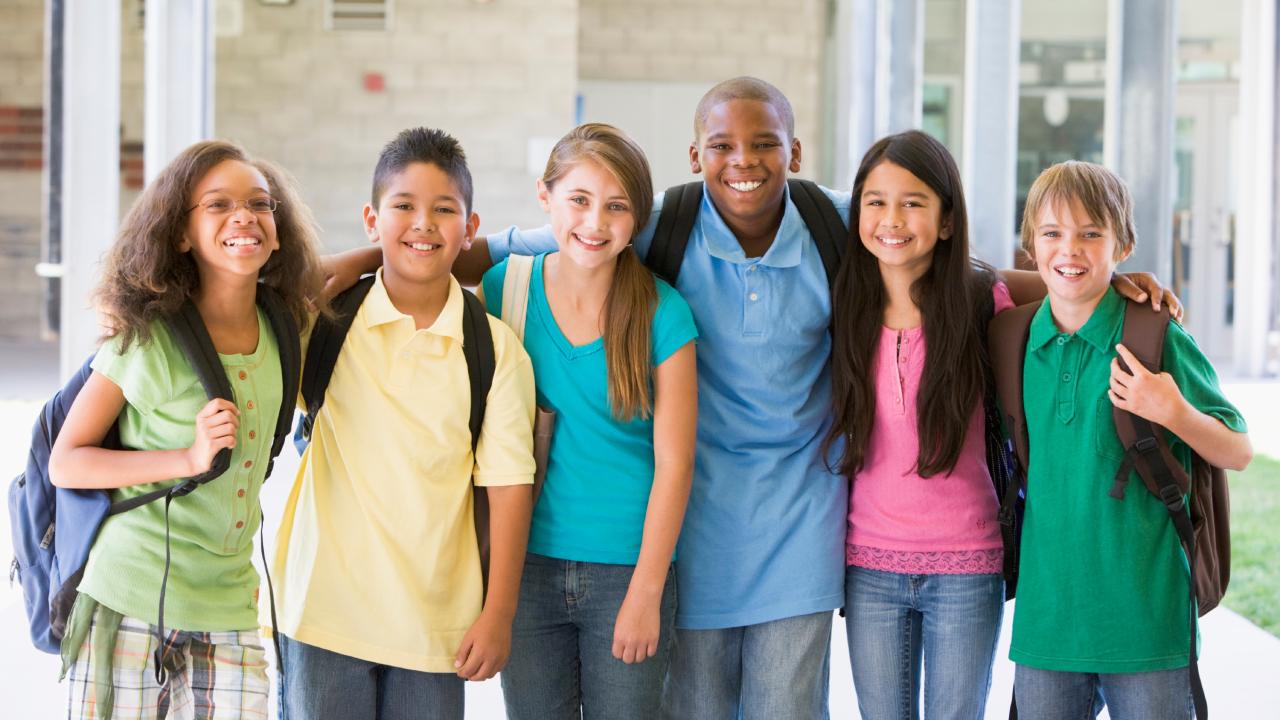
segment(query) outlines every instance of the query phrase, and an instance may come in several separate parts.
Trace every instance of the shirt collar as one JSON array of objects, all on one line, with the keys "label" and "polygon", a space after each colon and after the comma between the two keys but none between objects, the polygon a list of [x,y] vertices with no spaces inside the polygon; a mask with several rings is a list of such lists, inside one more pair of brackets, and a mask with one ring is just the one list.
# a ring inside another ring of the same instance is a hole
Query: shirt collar
[{"label": "shirt collar", "polygon": [[[1114,342],[1122,320],[1125,301],[1113,288],[1109,287],[1086,323],[1074,334],[1087,342],[1100,352],[1109,352]],[[1063,334],[1059,331],[1052,318],[1050,299],[1046,298],[1032,320],[1029,332],[1029,350],[1038,350],[1054,338]]]},{"label": "shirt collar", "polygon": [[[366,328],[402,321],[408,322],[411,329],[413,326],[413,318],[399,311],[390,300],[383,279],[383,272],[381,267],[377,272],[375,281],[362,307]],[[449,293],[445,305],[432,325],[423,331],[462,342],[462,319],[463,301],[461,285],[450,275],[449,282]]]},{"label": "shirt collar", "polygon": [[784,214],[774,239],[766,253],[759,259],[747,258],[738,240],[716,209],[704,182],[703,198],[698,223],[709,252],[713,257],[739,264],[753,262],[772,267],[794,267],[800,264],[804,247],[803,236],[809,232],[790,198],[789,186],[784,186]]}]

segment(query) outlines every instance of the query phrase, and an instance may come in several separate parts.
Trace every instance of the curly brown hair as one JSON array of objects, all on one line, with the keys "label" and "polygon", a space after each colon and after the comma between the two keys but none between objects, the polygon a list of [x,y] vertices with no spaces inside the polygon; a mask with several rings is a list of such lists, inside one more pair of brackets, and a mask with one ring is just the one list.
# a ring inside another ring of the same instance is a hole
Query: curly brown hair
[{"label": "curly brown hair", "polygon": [[178,249],[187,227],[191,192],[210,170],[227,159],[243,162],[259,170],[267,180],[269,193],[280,202],[274,214],[279,246],[260,271],[259,281],[278,291],[301,328],[306,324],[309,311],[324,310],[318,293],[324,281],[316,250],[318,241],[316,227],[310,211],[302,201],[288,172],[267,161],[253,158],[241,146],[225,141],[202,141],[186,148],[145,188],[124,219],[112,247],[105,258],[101,282],[94,296],[107,328],[107,337],[120,336],[124,349],[135,341],[146,343],[150,338],[150,322],[173,313],[199,289],[199,274],[192,254]]}]

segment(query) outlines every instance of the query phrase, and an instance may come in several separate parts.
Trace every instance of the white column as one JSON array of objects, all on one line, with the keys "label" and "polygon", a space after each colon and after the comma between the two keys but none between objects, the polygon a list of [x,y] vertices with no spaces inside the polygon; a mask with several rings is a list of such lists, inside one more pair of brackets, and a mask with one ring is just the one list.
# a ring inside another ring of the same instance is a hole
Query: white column
[{"label": "white column", "polygon": [[1240,100],[1240,172],[1235,260],[1234,349],[1235,372],[1248,376],[1260,376],[1264,371],[1269,335],[1272,329],[1276,276],[1272,271],[1277,240],[1277,205],[1280,201],[1280,183],[1276,180],[1280,165],[1280,77],[1276,68],[1280,59],[1280,17],[1275,0],[1245,0],[1242,9]]},{"label": "white column", "polygon": [[146,181],[150,182],[170,160],[191,143],[211,137],[213,128],[214,81],[213,3],[209,0],[146,0],[145,51],[145,114],[144,169]]},{"label": "white column", "polygon": [[120,176],[119,161],[120,125],[121,3],[96,0],[66,0],[64,33],[62,203],[62,262],[66,269],[61,284],[61,369],[63,377],[69,376],[94,349],[101,330],[96,314],[90,306],[90,296],[96,284],[100,258],[112,241],[118,225]]},{"label": "white column", "polygon": [[966,16],[963,171],[969,220],[971,254],[1000,268],[1011,266],[1017,244],[1015,227],[1016,155],[1018,128],[1018,73],[1020,53],[1020,0],[969,0],[966,4]]},{"label": "white column", "polygon": [[849,189],[863,154],[878,139],[888,134],[920,126],[922,117],[923,39],[923,0],[851,0],[835,4],[833,82],[829,85],[836,101],[832,117],[835,130],[831,146],[837,157],[830,163],[832,183],[839,189]]},{"label": "white column", "polygon": [[1173,154],[1177,37],[1177,0],[1111,0],[1109,10],[1104,150],[1105,163],[1124,178],[1135,200],[1135,220],[1139,242],[1132,258],[1121,267],[1126,270],[1155,272],[1164,283],[1172,282],[1172,218],[1174,169]]}]

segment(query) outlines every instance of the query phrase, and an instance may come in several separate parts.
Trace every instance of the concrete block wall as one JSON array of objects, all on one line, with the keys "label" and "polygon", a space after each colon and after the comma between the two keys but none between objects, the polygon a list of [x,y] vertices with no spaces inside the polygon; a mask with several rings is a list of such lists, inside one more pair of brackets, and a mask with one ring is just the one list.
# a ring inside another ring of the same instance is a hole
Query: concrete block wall
[{"label": "concrete block wall", "polygon": [[[802,0],[781,4],[760,0],[699,0],[681,3],[670,0],[581,0],[579,42],[580,78],[594,80],[665,82],[681,83],[700,82],[713,83],[739,75],[754,75],[775,84],[791,101],[796,119],[796,135],[802,142],[802,176],[815,178],[821,167],[824,109],[821,97],[827,0]],[[693,106],[687,109],[692,137]]]},{"label": "concrete block wall", "polygon": [[5,0],[0,6],[0,339],[36,338],[40,331],[42,281],[34,274],[34,266],[40,259],[42,203],[42,161],[41,139],[43,92],[44,0]]},{"label": "concrete block wall", "polygon": [[[475,185],[475,205],[484,232],[513,223],[542,223],[534,192],[534,177],[525,170],[530,139],[561,136],[572,124],[578,63],[578,0],[513,0],[484,4],[466,0],[394,0],[393,25],[389,31],[325,31],[322,2],[300,2],[281,7],[245,1],[242,34],[217,39],[215,132],[281,164],[295,175],[320,225],[326,250],[338,250],[367,243],[360,224],[360,208],[369,198],[372,173],[380,148],[401,129],[420,124],[444,129],[459,139],[467,153]],[[383,91],[365,90],[368,75],[381,75]]]}]

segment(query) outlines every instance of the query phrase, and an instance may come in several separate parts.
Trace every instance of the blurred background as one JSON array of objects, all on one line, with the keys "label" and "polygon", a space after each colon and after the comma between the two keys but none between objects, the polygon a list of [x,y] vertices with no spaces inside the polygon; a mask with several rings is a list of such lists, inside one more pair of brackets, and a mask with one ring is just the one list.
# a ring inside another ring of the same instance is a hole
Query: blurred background
[{"label": "blurred background", "polygon": [[[709,86],[736,75],[755,75],[776,84],[792,101],[804,154],[801,176],[847,190],[863,150],[882,135],[916,126],[949,146],[964,171],[976,255],[1003,268],[1015,264],[1016,229],[1027,190],[1041,169],[1068,158],[1104,162],[1125,177],[1137,199],[1139,250],[1121,269],[1153,271],[1184,299],[1188,326],[1221,372],[1229,394],[1245,413],[1259,452],[1280,458],[1280,243],[1275,212],[1280,203],[1280,11],[1272,0],[553,0],[0,0],[0,466],[19,470],[37,407],[93,348],[100,329],[88,303],[100,256],[143,184],[183,146],[207,136],[232,139],[293,172],[321,227],[326,251],[364,244],[360,220],[378,150],[399,130],[416,124],[440,127],[459,137],[469,156],[482,232],[543,222],[533,187],[553,141],[578,122],[613,122],[641,142],[652,164],[657,190],[687,180],[694,105]],[[1204,667],[1212,705],[1225,717],[1274,717],[1280,702],[1280,522],[1280,463],[1261,456],[1246,473],[1233,477],[1235,572],[1226,607],[1206,618]],[[62,712],[66,687],[56,685],[56,664],[25,643],[20,592],[10,587],[0,593],[0,707],[5,717],[46,717]],[[837,620],[831,705],[840,717],[856,716],[841,623]],[[501,715],[496,682],[471,689],[471,717]],[[264,496],[269,524],[291,481],[293,463],[284,461]],[[989,717],[1004,717],[1008,662],[999,661]],[[8,531],[0,533],[0,556],[9,556]]]}]

